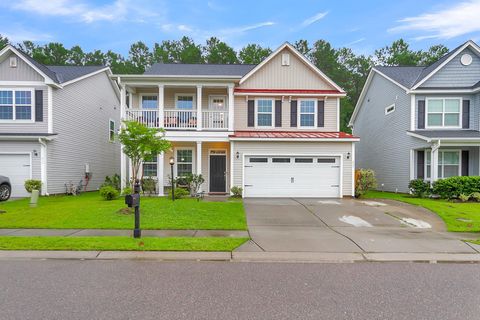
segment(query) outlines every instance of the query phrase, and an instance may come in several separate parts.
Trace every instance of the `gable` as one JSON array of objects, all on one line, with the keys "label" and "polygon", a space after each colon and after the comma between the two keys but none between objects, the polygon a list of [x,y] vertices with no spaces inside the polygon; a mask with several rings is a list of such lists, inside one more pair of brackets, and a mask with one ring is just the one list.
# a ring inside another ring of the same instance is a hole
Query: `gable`
[{"label": "gable", "polygon": [[[0,81],[44,81],[44,78],[36,71],[26,63],[23,59],[12,52],[8,52],[0,61]],[[17,57],[17,67],[10,67],[10,57]]]},{"label": "gable", "polygon": [[[480,58],[477,52],[469,48],[465,48],[430,78],[421,85],[420,88],[462,87],[470,87],[476,84],[480,79]],[[465,54],[472,56],[472,61],[470,65],[466,66],[461,63],[461,57]]]},{"label": "gable", "polygon": [[[301,89],[324,90],[338,90],[329,83],[303,61],[289,48],[286,47],[274,56],[264,65],[254,73],[239,86],[239,88],[258,89]],[[286,66],[282,66],[282,54],[289,54],[290,65]]]}]

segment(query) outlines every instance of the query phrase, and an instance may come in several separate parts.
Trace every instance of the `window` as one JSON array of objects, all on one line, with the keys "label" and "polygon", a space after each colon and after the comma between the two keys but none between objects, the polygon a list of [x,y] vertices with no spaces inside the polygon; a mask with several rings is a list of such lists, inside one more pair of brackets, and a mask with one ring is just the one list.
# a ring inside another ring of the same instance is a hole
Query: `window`
[{"label": "window", "polygon": [[335,158],[318,158],[317,161],[317,163],[334,163],[336,162]]},{"label": "window", "polygon": [[182,94],[178,95],[176,95],[176,108],[179,109],[194,109],[194,95]]},{"label": "window", "polygon": [[109,122],[109,140],[110,142],[114,142],[115,136],[115,121],[110,119]]},{"label": "window", "polygon": [[449,127],[456,128],[460,127],[461,98],[435,98],[433,99],[427,99],[427,127]]},{"label": "window", "polygon": [[313,163],[313,158],[295,158],[295,163]]},{"label": "window", "polygon": [[143,175],[147,177],[156,177],[157,175],[157,157],[156,155],[152,155],[150,158],[146,159],[145,160],[143,164]]},{"label": "window", "polygon": [[210,103],[209,108],[212,110],[226,110],[226,98],[223,96],[210,96]]},{"label": "window", "polygon": [[176,153],[177,153],[177,176],[181,177],[185,177],[188,173],[189,174],[193,173],[193,150],[189,149],[178,149]]},{"label": "window", "polygon": [[314,127],[315,125],[315,116],[316,104],[315,100],[300,100],[300,107],[299,118],[300,116],[299,124],[300,122],[300,127]]},{"label": "window", "polygon": [[268,99],[258,99],[260,100],[256,100],[257,108],[257,126],[262,127],[272,127],[273,125],[273,100]]},{"label": "window", "polygon": [[386,107],[385,110],[385,115],[387,115],[393,113],[395,110],[395,104],[393,104],[391,105]]},{"label": "window", "polygon": [[158,108],[158,104],[157,102],[158,100],[156,95],[143,95],[142,97],[142,101],[141,105],[142,109],[156,109]]},{"label": "window", "polygon": [[268,158],[250,158],[249,161],[251,163],[266,163],[268,162]]},{"label": "window", "polygon": [[0,90],[0,120],[12,120],[29,121],[33,120],[32,109],[32,90]]},{"label": "window", "polygon": [[[456,151],[440,150],[438,154],[438,178],[441,179],[460,175],[460,152]],[[425,153],[426,157],[425,162],[425,176],[427,179],[431,179],[431,151],[426,149]]]},{"label": "window", "polygon": [[289,158],[273,158],[272,161],[274,163],[290,163],[291,161],[291,159]]}]

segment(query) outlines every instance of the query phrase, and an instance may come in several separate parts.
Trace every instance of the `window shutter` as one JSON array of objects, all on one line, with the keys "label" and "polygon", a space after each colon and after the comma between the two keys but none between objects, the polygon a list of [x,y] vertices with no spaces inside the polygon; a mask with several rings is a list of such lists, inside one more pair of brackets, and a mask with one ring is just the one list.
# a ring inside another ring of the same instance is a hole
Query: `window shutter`
[{"label": "window shutter", "polygon": [[425,151],[417,151],[417,178],[420,179],[424,179],[425,177]]},{"label": "window shutter", "polygon": [[290,119],[290,123],[291,127],[297,127],[297,100],[292,100],[291,102]]},{"label": "window shutter", "polygon": [[468,176],[469,174],[469,151],[467,150],[463,150],[462,153],[462,162],[461,175],[464,176]]},{"label": "window shutter", "polygon": [[418,112],[417,110],[418,116],[418,126],[417,124],[418,129],[425,129],[425,100],[419,100],[418,103]]},{"label": "window shutter", "polygon": [[470,100],[463,100],[462,117],[462,126],[464,129],[468,129],[470,124]]},{"label": "window shutter", "polygon": [[43,90],[35,90],[35,121],[38,122],[43,122]]},{"label": "window shutter", "polygon": [[275,127],[281,127],[282,125],[282,101],[280,100],[276,100],[275,103]]},{"label": "window shutter", "polygon": [[255,125],[255,109],[254,100],[248,100],[247,113],[248,111],[247,120],[247,126],[250,127],[254,127]]},{"label": "window shutter", "polygon": [[317,126],[320,127],[324,127],[325,125],[324,121],[325,115],[324,101],[323,100],[319,100],[318,102],[317,109]]}]

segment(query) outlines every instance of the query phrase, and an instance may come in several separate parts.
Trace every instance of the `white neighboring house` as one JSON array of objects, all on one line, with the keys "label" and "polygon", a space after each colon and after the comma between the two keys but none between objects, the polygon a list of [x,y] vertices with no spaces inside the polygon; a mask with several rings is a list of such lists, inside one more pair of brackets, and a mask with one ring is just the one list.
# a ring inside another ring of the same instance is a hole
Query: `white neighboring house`
[{"label": "white neighboring house", "polygon": [[[112,175],[120,171],[120,145],[112,139],[120,121],[120,93],[117,86],[111,79],[110,68],[102,66],[48,66],[40,64],[23,52],[10,45],[0,51],[0,174],[9,177],[12,183],[12,197],[29,196],[23,186],[25,179],[37,179],[42,181],[42,194],[51,194],[64,193],[66,183],[87,185],[85,190],[96,190],[104,180],[106,175]],[[85,178],[88,172],[89,179]]]},{"label": "white neighboring house", "polygon": [[[121,113],[123,119],[139,121],[149,126],[166,129],[166,137],[173,143],[173,149],[164,154],[153,155],[151,160],[143,164],[143,175],[157,178],[159,195],[163,195],[165,186],[170,184],[170,157],[175,158],[174,176],[178,177],[190,173],[202,174],[206,180],[202,190],[211,194],[226,194],[234,186],[242,187],[244,197],[341,197],[354,195],[355,142],[360,140],[349,134],[340,132],[340,99],[346,93],[287,42],[258,65],[163,64],[158,62],[142,75],[113,75],[121,89]],[[123,182],[130,176],[129,161],[122,153],[121,169]]]}]

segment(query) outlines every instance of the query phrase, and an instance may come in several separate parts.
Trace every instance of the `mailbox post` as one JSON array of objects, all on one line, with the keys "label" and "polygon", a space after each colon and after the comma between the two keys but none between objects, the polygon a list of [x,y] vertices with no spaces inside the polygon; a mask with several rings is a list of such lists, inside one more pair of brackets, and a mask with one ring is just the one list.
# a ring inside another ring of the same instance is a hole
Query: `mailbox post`
[{"label": "mailbox post", "polygon": [[135,225],[133,234],[134,238],[140,238],[141,236],[140,221],[140,209],[139,211],[140,203],[140,185],[138,179],[135,181],[134,188],[134,193],[130,195],[126,195],[125,200],[125,204],[127,204],[129,208],[130,207],[134,207],[135,221]]}]

